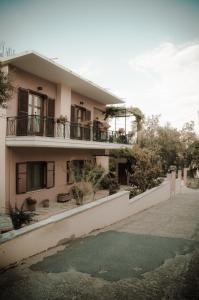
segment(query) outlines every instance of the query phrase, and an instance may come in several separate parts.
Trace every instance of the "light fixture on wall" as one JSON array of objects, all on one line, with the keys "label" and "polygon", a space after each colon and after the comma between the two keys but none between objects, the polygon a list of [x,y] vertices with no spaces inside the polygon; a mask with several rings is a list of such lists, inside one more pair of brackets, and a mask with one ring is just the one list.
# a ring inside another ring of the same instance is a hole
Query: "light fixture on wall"
[{"label": "light fixture on wall", "polygon": [[38,91],[42,91],[43,89],[43,87],[42,86],[38,86],[37,89]]}]

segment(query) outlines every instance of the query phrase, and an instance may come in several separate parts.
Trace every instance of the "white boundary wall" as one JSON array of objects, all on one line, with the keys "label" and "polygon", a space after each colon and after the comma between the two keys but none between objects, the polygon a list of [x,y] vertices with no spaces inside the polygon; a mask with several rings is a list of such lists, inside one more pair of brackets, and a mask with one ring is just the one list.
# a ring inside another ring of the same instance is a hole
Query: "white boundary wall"
[{"label": "white boundary wall", "polygon": [[[54,247],[67,241],[67,239],[76,238],[82,236],[91,232],[91,231],[105,227],[139,212],[166,200],[170,198],[170,189],[169,182],[165,181],[160,186],[147,191],[129,200],[129,192],[123,191],[117,193],[74,209],[52,216],[47,219],[25,227],[18,230],[11,231],[0,236],[0,269],[14,263],[17,263],[24,259],[47,250],[48,249]],[[180,191],[178,187],[176,193]]]}]

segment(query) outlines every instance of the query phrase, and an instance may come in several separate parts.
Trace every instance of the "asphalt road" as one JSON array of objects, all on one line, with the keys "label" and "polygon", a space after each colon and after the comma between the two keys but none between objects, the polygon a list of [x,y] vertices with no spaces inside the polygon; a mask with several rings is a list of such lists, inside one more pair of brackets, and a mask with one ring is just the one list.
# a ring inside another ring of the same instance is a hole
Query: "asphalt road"
[{"label": "asphalt road", "polygon": [[9,270],[2,274],[0,283],[1,299],[111,299],[199,299],[197,287],[199,282],[199,190],[184,189],[175,199],[168,200],[140,213],[106,228],[95,232],[88,236],[81,238],[25,261],[24,264]]}]

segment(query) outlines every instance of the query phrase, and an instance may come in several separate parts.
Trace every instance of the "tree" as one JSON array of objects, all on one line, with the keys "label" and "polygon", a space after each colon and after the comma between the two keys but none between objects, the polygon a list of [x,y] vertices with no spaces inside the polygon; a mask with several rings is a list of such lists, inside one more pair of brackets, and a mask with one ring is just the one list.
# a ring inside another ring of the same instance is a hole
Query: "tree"
[{"label": "tree", "polygon": [[188,149],[189,146],[197,140],[197,136],[194,130],[194,121],[189,121],[191,122],[186,122],[183,127],[181,131],[180,132],[180,138],[186,149]]},{"label": "tree", "polygon": [[146,148],[151,150],[155,152],[160,157],[163,169],[165,173],[166,173],[170,165],[175,165],[179,168],[182,168],[187,165],[187,149],[190,144],[196,139],[196,135],[194,131],[194,122],[187,123],[183,126],[182,130],[178,130],[172,127],[169,123],[164,126],[160,126],[159,121],[160,115],[152,115],[151,117],[147,118],[144,124],[144,127],[141,133],[139,143],[142,148]]},{"label": "tree", "polygon": [[12,84],[11,76],[1,70],[0,71],[0,105],[1,107],[5,107],[8,101],[9,101],[13,94],[14,88]]},{"label": "tree", "polygon": [[137,126],[137,145],[139,142],[139,134],[142,128],[144,120],[144,115],[140,109],[136,107],[130,107],[129,109],[128,107],[128,112],[129,112],[135,117],[135,121]]},{"label": "tree", "polygon": [[191,171],[192,176],[193,174],[195,171],[195,170],[199,168],[199,140],[198,140],[194,142],[188,147],[187,152],[187,161]]}]

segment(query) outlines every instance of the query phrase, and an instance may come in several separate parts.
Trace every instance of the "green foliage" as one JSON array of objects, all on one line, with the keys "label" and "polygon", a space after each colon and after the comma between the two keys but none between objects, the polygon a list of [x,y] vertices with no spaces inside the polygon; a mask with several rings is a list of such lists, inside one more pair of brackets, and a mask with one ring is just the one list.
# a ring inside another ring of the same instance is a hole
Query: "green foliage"
[{"label": "green foliage", "polygon": [[117,158],[126,158],[126,170],[129,175],[130,185],[136,190],[133,190],[133,195],[137,193],[136,188],[138,191],[138,193],[143,192],[147,189],[154,187],[158,184],[157,179],[159,177],[162,175],[162,170],[159,156],[153,151],[148,149],[144,149],[137,145],[135,145],[132,149],[128,148],[124,148],[119,150],[113,150],[111,153],[114,158],[115,156],[115,163],[117,162]]},{"label": "green foliage", "polygon": [[88,194],[93,193],[93,200],[94,198],[96,193],[100,186],[101,181],[105,175],[105,171],[102,167],[97,165],[93,162],[89,161],[86,161],[82,169],[72,166],[71,165],[71,170],[72,176],[74,179],[74,184],[76,191],[80,191],[76,193],[75,191],[71,190],[72,194],[75,195],[80,198],[81,194],[83,193],[83,197],[87,195]]},{"label": "green foliage", "polygon": [[196,141],[189,145],[188,149],[187,150],[187,161],[190,168],[191,174],[193,176],[196,169],[199,168],[199,140]]},{"label": "green foliage", "polygon": [[72,186],[71,191],[73,196],[76,201],[76,204],[79,205],[83,204],[83,199],[85,191],[84,192],[83,186],[80,186],[80,184],[76,184]]},{"label": "green foliage", "polygon": [[151,115],[153,116],[149,118],[145,121],[144,127],[140,135],[139,144],[141,148],[146,148],[155,152],[161,162],[164,173],[166,173],[170,165],[175,165],[179,168],[183,168],[184,166],[188,166],[188,162],[187,157],[188,153],[187,150],[192,143],[197,139],[196,134],[194,131],[194,122],[187,123],[183,126],[182,130],[178,130],[172,127],[168,124],[165,126],[160,126],[159,119],[159,115],[155,116]]},{"label": "green foliage", "polygon": [[22,206],[20,209],[16,207],[14,208],[16,209],[10,209],[10,215],[14,228],[14,229],[18,229],[22,227],[24,224],[27,225],[33,220],[34,213],[27,211],[25,211],[23,210],[24,206],[24,202]]},{"label": "green foliage", "polygon": [[162,172],[161,165],[160,165],[154,152],[147,149],[142,149],[138,146],[136,146],[132,149],[131,153],[131,157],[129,158],[127,166],[128,166],[128,171],[130,174],[130,183],[131,185],[136,187],[143,192],[147,189],[154,187],[156,185],[156,181],[155,180],[160,176]]},{"label": "green foliage", "polygon": [[115,193],[119,190],[119,185],[116,178],[115,174],[113,172],[109,172],[109,173],[105,175],[102,179],[100,183],[100,187],[104,189],[109,189],[109,195],[111,195]]},{"label": "green foliage", "polygon": [[141,189],[140,191],[136,186],[131,186],[133,187],[127,187],[129,188],[125,190],[129,191],[129,199],[130,199],[140,194],[141,193]]},{"label": "green foliage", "polygon": [[6,74],[4,71],[3,73],[0,69],[0,106],[5,106],[8,101],[12,97],[14,89],[14,86],[13,88],[12,83],[11,76]]},{"label": "green foliage", "polygon": [[109,118],[110,117],[112,118],[119,115],[121,116],[125,116],[126,110],[126,108],[125,107],[113,106],[108,106],[107,105],[106,110],[104,113],[105,117],[104,118],[105,120]]},{"label": "green foliage", "polygon": [[125,144],[129,143],[128,142],[126,135],[119,135],[117,138],[117,143]]}]

